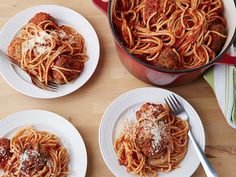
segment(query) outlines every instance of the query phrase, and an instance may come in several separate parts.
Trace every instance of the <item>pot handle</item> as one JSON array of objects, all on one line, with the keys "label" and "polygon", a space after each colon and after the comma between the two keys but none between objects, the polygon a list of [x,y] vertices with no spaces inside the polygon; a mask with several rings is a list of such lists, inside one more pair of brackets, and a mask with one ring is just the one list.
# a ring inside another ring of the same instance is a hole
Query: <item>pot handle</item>
[{"label": "pot handle", "polygon": [[221,58],[223,59],[221,59],[216,63],[220,64],[223,64],[236,65],[236,56],[233,56],[228,53],[227,53]]},{"label": "pot handle", "polygon": [[236,53],[233,51],[235,51],[235,47],[233,46],[231,46],[231,47],[227,53],[223,55],[223,57],[216,63],[223,64],[236,65],[236,55],[235,57]]},{"label": "pot handle", "polygon": [[108,10],[109,0],[93,0],[93,2],[103,13],[107,15],[108,14]]}]

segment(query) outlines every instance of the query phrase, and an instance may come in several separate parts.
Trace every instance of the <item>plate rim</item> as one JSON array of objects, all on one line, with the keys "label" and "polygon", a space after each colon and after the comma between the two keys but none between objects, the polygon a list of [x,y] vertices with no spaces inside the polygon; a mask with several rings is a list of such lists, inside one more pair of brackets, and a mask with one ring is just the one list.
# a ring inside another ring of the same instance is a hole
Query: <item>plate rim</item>
[{"label": "plate rim", "polygon": [[[32,10],[36,10],[40,8],[47,8],[62,9],[66,11],[77,15],[87,23],[89,25],[86,27],[89,27],[95,38],[93,39],[92,43],[96,45],[97,51],[93,53],[95,53],[95,57],[93,57],[97,60],[94,60],[88,75],[85,78],[83,82],[76,87],[68,90],[60,94],[60,92],[56,92],[59,94],[54,94],[54,92],[46,91],[45,89],[43,93],[36,94],[39,92],[36,89],[40,89],[36,87],[34,88],[36,93],[31,93],[31,92],[22,88],[22,89],[10,81],[5,77],[4,72],[1,68],[0,70],[0,74],[6,83],[10,86],[15,90],[27,96],[40,99],[48,99],[59,98],[70,94],[78,90],[86,84],[91,78],[95,72],[99,62],[100,58],[101,47],[100,46],[99,38],[95,29],[88,19],[86,18],[80,13],[68,7],[60,5],[48,4],[44,4],[40,5],[32,6],[31,7],[24,9],[23,10],[18,12],[7,21],[0,30],[0,38],[2,38],[2,32],[7,30],[6,29],[13,20],[22,14]],[[25,81],[21,79],[25,86],[26,87],[27,87],[27,85],[33,86],[29,83],[25,83]],[[7,67],[11,67],[14,69],[10,63],[5,64]],[[0,58],[2,61],[0,62],[1,66],[3,61],[4,63],[4,60]],[[22,24],[23,27],[26,24]],[[0,46],[2,45],[0,41]],[[0,47],[0,51],[1,49],[3,47]],[[48,9],[44,10],[46,12],[47,10]],[[3,44],[6,45],[10,45],[8,44]]]},{"label": "plate rim", "polygon": [[[129,90],[118,96],[111,102],[103,114],[99,126],[99,131],[98,135],[99,143],[99,149],[102,156],[103,160],[108,168],[112,173],[114,175],[119,175],[112,169],[107,160],[108,157],[105,158],[105,155],[103,151],[102,146],[101,138],[102,136],[101,131],[102,125],[105,119],[106,119],[106,115],[107,113],[115,103],[127,95],[128,95],[133,92],[139,91],[140,90],[153,89],[162,91],[167,92],[173,93],[179,97],[191,107],[198,116],[198,118],[197,118],[200,124],[201,130],[203,134],[202,141],[202,147],[200,144],[200,146],[204,152],[205,151],[206,143],[206,133],[201,119],[199,115],[192,105],[184,98],[178,94],[170,90],[158,87],[146,86],[148,87],[141,87]],[[194,173],[198,168],[200,164],[200,160],[198,158],[198,165],[197,165],[195,170],[192,172],[190,176],[194,174]],[[115,122],[119,119],[117,119],[113,121]],[[137,175],[132,175],[135,177],[137,176],[138,177]],[[169,175],[165,176],[167,177]],[[120,176],[116,176],[118,177]]]},{"label": "plate rim", "polygon": [[[82,176],[86,176],[88,168],[88,154],[87,150],[86,145],[82,136],[80,133],[71,122],[64,117],[54,112],[48,111],[49,110],[35,109],[27,109],[19,111],[18,111],[8,115],[0,119],[0,127],[3,126],[11,121],[15,121],[13,120],[18,116],[16,115],[27,113],[27,114],[31,113],[35,113],[40,112],[44,114],[49,114],[53,116],[53,119],[59,119],[65,123],[70,127],[73,132],[76,132],[76,137],[79,138],[80,143],[82,148],[83,148],[85,159],[83,159],[85,163],[84,164],[85,166],[84,173],[80,175]],[[24,122],[24,123],[27,127],[29,124],[30,123]],[[57,136],[58,136],[55,131],[54,133],[53,130],[51,133],[53,133]],[[21,118],[23,122],[25,120]],[[33,117],[30,119],[34,119]],[[54,126],[52,125],[52,127],[56,127]],[[34,126],[33,123],[32,126]],[[16,132],[18,130],[17,128]]]}]

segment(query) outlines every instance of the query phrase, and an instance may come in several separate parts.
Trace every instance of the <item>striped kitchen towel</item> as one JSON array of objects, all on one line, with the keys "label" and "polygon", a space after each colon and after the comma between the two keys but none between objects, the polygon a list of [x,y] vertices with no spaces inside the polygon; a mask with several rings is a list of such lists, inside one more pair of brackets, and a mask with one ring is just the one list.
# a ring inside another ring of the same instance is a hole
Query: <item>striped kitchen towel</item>
[{"label": "striped kitchen towel", "polygon": [[[236,129],[236,68],[235,66],[223,65],[216,65],[210,69],[204,76],[204,77],[211,86],[214,91],[220,107],[226,119],[230,126],[231,126]],[[235,52],[236,55],[236,51],[235,49],[230,53]]]}]

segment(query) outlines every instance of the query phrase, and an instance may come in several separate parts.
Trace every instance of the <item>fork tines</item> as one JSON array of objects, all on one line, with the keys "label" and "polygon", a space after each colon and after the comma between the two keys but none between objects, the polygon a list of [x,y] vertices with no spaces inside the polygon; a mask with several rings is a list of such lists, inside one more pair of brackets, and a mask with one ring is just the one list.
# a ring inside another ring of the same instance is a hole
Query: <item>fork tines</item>
[{"label": "fork tines", "polygon": [[57,92],[59,89],[59,84],[51,82],[48,83],[48,85],[46,85],[38,80],[37,78],[33,77],[31,77],[32,83],[42,89],[50,91]]},{"label": "fork tines", "polygon": [[48,85],[48,86],[51,90],[56,91],[59,89],[60,85],[56,83],[52,82],[51,81]]},{"label": "fork tines", "polygon": [[172,112],[176,115],[182,112],[184,109],[182,105],[178,100],[174,94],[171,95],[164,99],[166,103]]}]

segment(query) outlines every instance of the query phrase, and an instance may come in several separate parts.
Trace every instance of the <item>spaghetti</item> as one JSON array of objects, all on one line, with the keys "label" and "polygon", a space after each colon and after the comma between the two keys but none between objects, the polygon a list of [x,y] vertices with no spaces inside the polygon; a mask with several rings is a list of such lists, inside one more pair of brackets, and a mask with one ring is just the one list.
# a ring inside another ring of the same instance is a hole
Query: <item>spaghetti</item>
[{"label": "spaghetti", "polygon": [[141,108],[136,114],[137,121],[135,124],[126,126],[124,130],[121,134],[116,140],[114,144],[114,148],[118,158],[120,165],[124,165],[129,173],[140,176],[145,177],[156,177],[158,172],[168,172],[178,167],[180,163],[183,159],[187,151],[188,143],[188,137],[187,133],[189,129],[189,123],[171,114],[169,108],[164,104],[155,104],[145,103]]},{"label": "spaghetti", "polygon": [[69,169],[68,165],[69,159],[67,150],[61,145],[59,139],[55,135],[48,132],[41,131],[37,131],[30,127],[28,128],[24,128],[18,131],[15,135],[10,141],[10,149],[5,149],[5,151],[9,151],[13,154],[9,154],[8,160],[3,169],[5,173],[2,177],[24,177],[28,176],[47,177],[66,177]]},{"label": "spaghetti", "polygon": [[114,6],[112,16],[114,27],[117,35],[124,46],[129,52],[139,59],[152,65],[162,68],[176,70],[195,68],[205,64],[212,60],[221,50],[225,42],[227,36],[226,27],[226,21],[223,16],[223,5],[221,0],[138,0],[117,0]]},{"label": "spaghetti", "polygon": [[8,53],[10,57],[14,59],[19,65],[33,77],[37,79],[41,83],[48,85],[49,82],[52,82],[62,84],[68,83],[78,78],[83,69],[85,61],[87,60],[85,44],[83,37],[76,31],[72,28],[68,26],[63,25],[59,26],[52,17],[48,14],[42,12],[35,15],[25,27],[20,31],[20,35],[12,41],[8,49]]}]

